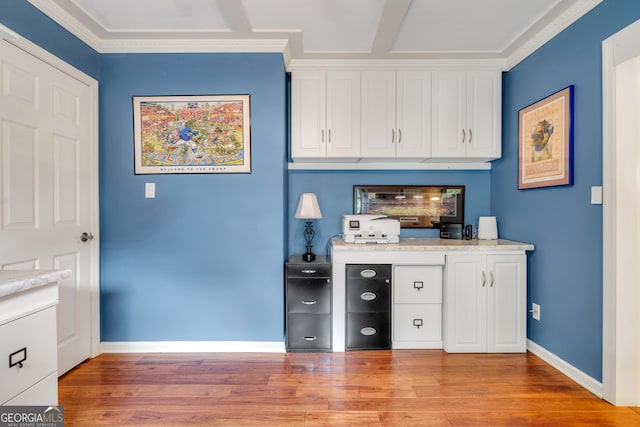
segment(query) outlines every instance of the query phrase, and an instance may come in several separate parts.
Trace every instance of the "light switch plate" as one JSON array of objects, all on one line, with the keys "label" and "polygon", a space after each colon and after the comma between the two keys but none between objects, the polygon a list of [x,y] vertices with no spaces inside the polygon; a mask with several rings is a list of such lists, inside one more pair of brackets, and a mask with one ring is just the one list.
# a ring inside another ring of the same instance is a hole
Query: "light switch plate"
[{"label": "light switch plate", "polygon": [[595,204],[600,205],[603,203],[603,199],[602,186],[592,186],[591,189],[591,204]]},{"label": "light switch plate", "polygon": [[145,197],[148,198],[155,198],[155,183],[146,183],[145,186]]}]

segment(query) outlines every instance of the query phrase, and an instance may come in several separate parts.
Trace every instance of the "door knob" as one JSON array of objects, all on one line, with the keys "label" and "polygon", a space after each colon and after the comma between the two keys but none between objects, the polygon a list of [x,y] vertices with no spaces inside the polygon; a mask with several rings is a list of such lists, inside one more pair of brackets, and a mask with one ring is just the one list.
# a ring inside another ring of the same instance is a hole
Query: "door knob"
[{"label": "door knob", "polygon": [[93,239],[94,237],[92,233],[83,232],[80,237],[80,238],[82,242],[86,242]]}]

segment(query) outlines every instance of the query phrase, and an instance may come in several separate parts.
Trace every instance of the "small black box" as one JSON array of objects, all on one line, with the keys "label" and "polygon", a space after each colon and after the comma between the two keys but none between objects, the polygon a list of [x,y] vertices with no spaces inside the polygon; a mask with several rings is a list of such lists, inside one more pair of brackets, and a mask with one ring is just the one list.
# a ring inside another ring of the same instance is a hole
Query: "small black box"
[{"label": "small black box", "polygon": [[447,239],[463,239],[463,225],[455,223],[442,223],[440,230],[440,238]]}]

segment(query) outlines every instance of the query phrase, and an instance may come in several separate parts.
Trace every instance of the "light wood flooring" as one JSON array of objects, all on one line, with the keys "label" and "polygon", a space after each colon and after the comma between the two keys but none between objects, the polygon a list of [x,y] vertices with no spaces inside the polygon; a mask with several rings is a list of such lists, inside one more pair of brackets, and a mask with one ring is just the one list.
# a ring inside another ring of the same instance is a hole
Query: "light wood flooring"
[{"label": "light wood flooring", "polygon": [[439,350],[385,350],[381,351],[352,351],[344,353],[296,353],[276,354],[254,353],[105,354],[84,363],[59,379],[59,403],[65,407],[65,426],[127,425],[196,426],[446,426],[640,426],[640,408],[615,407],[598,398],[532,354],[448,354]]}]

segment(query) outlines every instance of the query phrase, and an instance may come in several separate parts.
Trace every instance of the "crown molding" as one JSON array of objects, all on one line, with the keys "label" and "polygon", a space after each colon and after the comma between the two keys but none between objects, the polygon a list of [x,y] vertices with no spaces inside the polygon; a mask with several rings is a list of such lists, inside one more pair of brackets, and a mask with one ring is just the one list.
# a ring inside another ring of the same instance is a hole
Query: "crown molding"
[{"label": "crown molding", "polygon": [[506,62],[502,59],[497,58],[489,59],[472,59],[362,59],[358,60],[346,59],[292,59],[289,64],[288,71],[316,70],[320,69],[329,70],[386,70],[393,71],[430,70],[479,70],[502,71],[506,66]]},{"label": "crown molding", "polygon": [[288,40],[284,39],[209,39],[192,38],[194,39],[128,39],[108,40],[103,42],[100,53],[281,53],[287,52]]},{"label": "crown molding", "polygon": [[604,0],[582,0],[570,7],[554,19],[540,31],[536,33],[520,46],[512,53],[505,58],[506,62],[506,67],[505,71],[508,71],[571,25],[603,1]]}]

